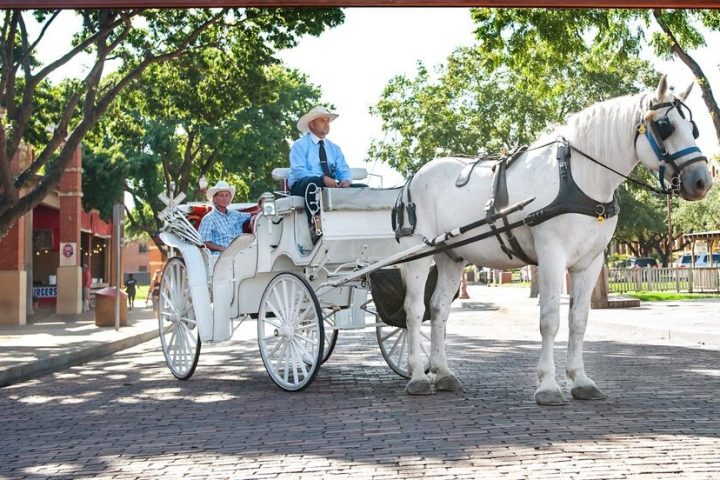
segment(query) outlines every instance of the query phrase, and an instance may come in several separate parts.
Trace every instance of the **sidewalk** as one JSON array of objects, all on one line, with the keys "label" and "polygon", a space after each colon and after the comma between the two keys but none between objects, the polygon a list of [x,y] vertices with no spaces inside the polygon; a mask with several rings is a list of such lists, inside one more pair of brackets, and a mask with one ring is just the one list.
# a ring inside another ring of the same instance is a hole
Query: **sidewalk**
[{"label": "sidewalk", "polygon": [[117,332],[114,327],[96,327],[95,322],[95,310],[77,315],[56,315],[52,310],[41,309],[35,314],[28,317],[27,326],[0,326],[0,387],[25,381],[47,373],[53,372],[100,358],[149,340],[158,336],[158,326],[151,307],[144,308],[142,302],[137,301],[134,309],[128,312],[128,321],[126,326],[121,326]]},{"label": "sidewalk", "polygon": [[[94,311],[75,316],[60,316],[47,312],[30,317],[26,326],[18,327],[0,326],[0,387],[29,380],[38,376],[97,359],[152,339],[158,336],[158,327],[151,308],[143,308],[141,301],[137,307],[128,313],[128,324],[117,331],[112,327],[95,327]],[[650,341],[657,339],[680,341],[700,347],[720,348],[720,297],[708,299],[671,302],[642,302],[639,308],[591,310],[588,329],[596,331],[601,328],[632,341]],[[476,284],[467,286],[471,299],[455,301],[451,315],[451,322],[475,321],[492,317],[517,319],[532,325],[534,335],[537,330],[539,314],[538,299],[529,297],[529,289],[521,287],[492,287]],[[561,305],[561,329],[566,327],[569,298],[563,294]]]},{"label": "sidewalk", "polygon": [[[720,348],[720,296],[704,299],[662,302],[641,302],[640,307],[628,308],[591,309],[589,313],[588,332],[601,329],[607,332],[613,332],[634,341],[659,339],[679,341],[699,347],[709,347]],[[490,302],[497,307],[497,315],[519,319],[530,319],[535,326],[539,326],[539,304],[537,298],[529,298],[529,288],[506,286],[496,287],[477,284],[468,285],[470,300],[457,300],[453,307],[460,305],[463,310],[485,310]],[[569,297],[566,293],[561,298],[560,321],[562,331],[567,325]]]}]

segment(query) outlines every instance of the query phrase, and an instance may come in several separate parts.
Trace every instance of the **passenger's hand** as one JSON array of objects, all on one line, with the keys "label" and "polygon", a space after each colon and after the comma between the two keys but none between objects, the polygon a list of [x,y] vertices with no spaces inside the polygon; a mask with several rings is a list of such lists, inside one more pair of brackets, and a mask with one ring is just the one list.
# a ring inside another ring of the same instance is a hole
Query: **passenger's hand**
[{"label": "passenger's hand", "polygon": [[338,181],[333,178],[327,176],[323,176],[323,183],[325,187],[330,188],[335,188],[339,186]]},{"label": "passenger's hand", "polygon": [[343,188],[347,188],[351,186],[351,181],[349,180],[344,180],[338,185]]}]

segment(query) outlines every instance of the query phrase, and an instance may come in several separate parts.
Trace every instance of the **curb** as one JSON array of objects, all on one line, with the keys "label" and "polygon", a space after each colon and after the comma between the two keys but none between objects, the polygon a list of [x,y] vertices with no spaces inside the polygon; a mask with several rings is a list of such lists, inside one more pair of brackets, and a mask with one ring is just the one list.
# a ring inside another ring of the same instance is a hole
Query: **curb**
[{"label": "curb", "polygon": [[605,319],[591,319],[589,322],[601,324],[612,327],[620,331],[634,332],[641,335],[652,336],[658,336],[670,340],[677,340],[696,344],[709,347],[716,345],[720,345],[720,334],[684,331],[658,327],[650,327],[634,324],[628,324]]},{"label": "curb", "polygon": [[152,331],[141,333],[108,343],[102,342],[96,345],[80,348],[75,351],[50,356],[20,365],[13,366],[0,370],[0,388],[32,379],[45,374],[59,371],[70,367],[79,365],[108,356],[121,350],[127,349],[150,340],[159,336],[158,329]]}]

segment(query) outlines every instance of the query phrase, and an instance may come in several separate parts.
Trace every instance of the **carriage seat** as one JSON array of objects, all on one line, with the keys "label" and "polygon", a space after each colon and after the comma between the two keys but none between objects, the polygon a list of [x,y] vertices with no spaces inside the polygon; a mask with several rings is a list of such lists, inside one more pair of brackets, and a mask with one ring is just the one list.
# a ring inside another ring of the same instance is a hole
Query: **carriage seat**
[{"label": "carriage seat", "polygon": [[[290,168],[274,168],[271,173],[273,180],[280,182],[281,193],[289,194],[290,188],[288,179],[289,177]],[[365,180],[368,176],[367,169],[360,167],[351,167],[352,180]]]},{"label": "carriage seat", "polygon": [[[180,208],[185,214],[188,219],[195,229],[198,229],[201,221],[203,217],[213,210],[213,205],[205,203],[193,203],[180,206]],[[257,203],[233,203],[228,206],[228,209],[242,212],[250,214],[252,218],[243,225],[243,233],[254,233],[254,228],[257,215],[261,212],[261,206]]]}]

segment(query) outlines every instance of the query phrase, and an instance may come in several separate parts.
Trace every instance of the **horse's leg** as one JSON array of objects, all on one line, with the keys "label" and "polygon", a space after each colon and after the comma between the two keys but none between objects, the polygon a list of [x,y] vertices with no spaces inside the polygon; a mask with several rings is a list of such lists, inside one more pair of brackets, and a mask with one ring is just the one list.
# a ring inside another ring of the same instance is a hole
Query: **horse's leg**
[{"label": "horse's leg", "polygon": [[430,302],[432,327],[431,332],[431,345],[430,368],[435,377],[434,385],[437,391],[456,391],[462,389],[456,377],[448,368],[445,348],[446,324],[450,311],[451,304],[460,284],[462,272],[466,262],[456,262],[443,253],[435,257],[438,273],[438,278],[436,287]]},{"label": "horse's leg", "polygon": [[604,399],[605,397],[592,380],[585,375],[583,357],[583,341],[587,323],[590,299],[594,287],[598,278],[603,262],[603,255],[599,254],[586,269],[571,272],[571,289],[572,293],[569,314],[569,333],[566,374],[571,387],[572,398],[584,400],[595,400]]},{"label": "horse's leg", "polygon": [[537,366],[537,372],[540,384],[534,394],[535,401],[539,404],[548,405],[560,405],[566,403],[555,377],[554,350],[554,342],[559,326],[559,315],[560,297],[565,271],[565,262],[561,255],[551,252],[538,252],[539,267],[538,271],[540,299],[540,328],[542,339],[540,359]]},{"label": "horse's leg", "polygon": [[413,261],[405,264],[405,273],[404,277],[406,289],[404,308],[406,316],[408,343],[408,368],[411,378],[406,387],[407,394],[432,394],[432,385],[429,378],[425,373],[425,360],[422,351],[420,335],[420,328],[425,309],[424,302],[424,290],[432,260],[427,256],[426,258]]}]

